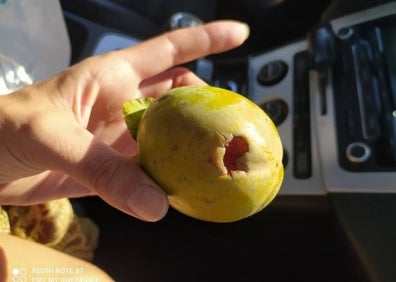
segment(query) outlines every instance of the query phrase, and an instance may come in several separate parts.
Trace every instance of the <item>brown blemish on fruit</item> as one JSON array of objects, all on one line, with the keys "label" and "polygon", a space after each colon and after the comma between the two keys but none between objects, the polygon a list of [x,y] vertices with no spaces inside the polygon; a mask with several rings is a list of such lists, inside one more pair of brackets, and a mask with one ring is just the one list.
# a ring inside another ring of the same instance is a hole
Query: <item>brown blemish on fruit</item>
[{"label": "brown blemish on fruit", "polygon": [[224,166],[225,166],[227,170],[229,175],[230,175],[232,171],[243,171],[247,172],[246,168],[241,166],[238,162],[238,158],[239,160],[245,153],[249,151],[249,147],[247,142],[245,138],[241,136],[234,136],[226,145],[225,149],[225,153],[223,159]]},{"label": "brown blemish on fruit", "polygon": [[232,176],[232,172],[247,172],[246,166],[241,159],[245,153],[249,151],[249,147],[247,142],[245,138],[241,136],[234,136],[232,135],[227,138],[224,134],[218,133],[221,140],[221,146],[217,147],[212,158],[212,162],[219,171],[221,175],[227,175]]}]

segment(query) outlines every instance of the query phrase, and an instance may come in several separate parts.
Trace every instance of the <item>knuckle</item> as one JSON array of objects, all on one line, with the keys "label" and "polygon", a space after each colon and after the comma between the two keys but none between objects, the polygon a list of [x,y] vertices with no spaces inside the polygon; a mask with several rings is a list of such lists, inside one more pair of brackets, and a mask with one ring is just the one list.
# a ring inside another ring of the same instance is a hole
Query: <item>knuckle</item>
[{"label": "knuckle", "polygon": [[87,162],[87,168],[89,180],[89,185],[94,188],[100,193],[107,187],[114,187],[117,182],[117,172],[121,165],[119,160],[115,157],[108,157],[100,156],[102,157],[95,158]]}]

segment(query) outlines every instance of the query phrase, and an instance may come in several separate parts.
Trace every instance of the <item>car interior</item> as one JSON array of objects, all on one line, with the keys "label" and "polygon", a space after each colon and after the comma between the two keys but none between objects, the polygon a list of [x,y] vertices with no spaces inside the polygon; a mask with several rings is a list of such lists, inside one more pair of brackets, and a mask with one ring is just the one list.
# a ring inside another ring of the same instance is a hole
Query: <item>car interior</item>
[{"label": "car interior", "polygon": [[111,207],[95,196],[74,200],[100,228],[100,238],[94,262],[118,281],[346,281],[396,281],[396,157],[396,1],[377,0],[203,0],[199,1],[163,0],[138,1],[126,0],[86,0],[72,1],[62,0],[61,4],[71,43],[71,65],[87,57],[127,47],[167,31],[220,19],[235,19],[248,23],[251,30],[250,37],[242,46],[227,52],[199,59],[186,65],[211,85],[229,89],[244,95],[260,106],[272,119],[278,128],[284,148],[285,177],[279,193],[272,203],[258,214],[237,222],[220,224],[201,221],[186,216],[171,208],[164,219],[155,223],[142,222]]}]

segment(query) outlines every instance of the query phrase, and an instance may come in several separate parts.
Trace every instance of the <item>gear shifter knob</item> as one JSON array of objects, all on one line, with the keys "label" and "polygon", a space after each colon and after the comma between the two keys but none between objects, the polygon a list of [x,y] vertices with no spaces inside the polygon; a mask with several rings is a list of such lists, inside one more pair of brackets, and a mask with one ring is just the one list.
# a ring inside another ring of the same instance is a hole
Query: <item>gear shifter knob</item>
[{"label": "gear shifter knob", "polygon": [[190,27],[197,26],[203,24],[203,22],[201,19],[194,15],[186,12],[179,12],[172,15],[169,20],[167,28],[169,30],[174,30],[180,28]]}]

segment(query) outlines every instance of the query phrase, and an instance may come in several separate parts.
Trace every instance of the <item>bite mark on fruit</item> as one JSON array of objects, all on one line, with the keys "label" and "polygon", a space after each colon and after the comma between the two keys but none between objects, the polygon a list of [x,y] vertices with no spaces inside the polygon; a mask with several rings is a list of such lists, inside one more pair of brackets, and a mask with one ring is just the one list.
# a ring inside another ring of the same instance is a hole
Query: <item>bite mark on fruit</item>
[{"label": "bite mark on fruit", "polygon": [[247,142],[245,138],[241,136],[233,136],[231,140],[228,141],[225,145],[225,151],[223,159],[223,163],[225,167],[227,170],[228,175],[231,175],[231,172],[236,171],[243,171],[247,172],[247,170],[245,166],[244,166],[239,162],[238,161],[245,153],[249,151],[249,147]]}]

